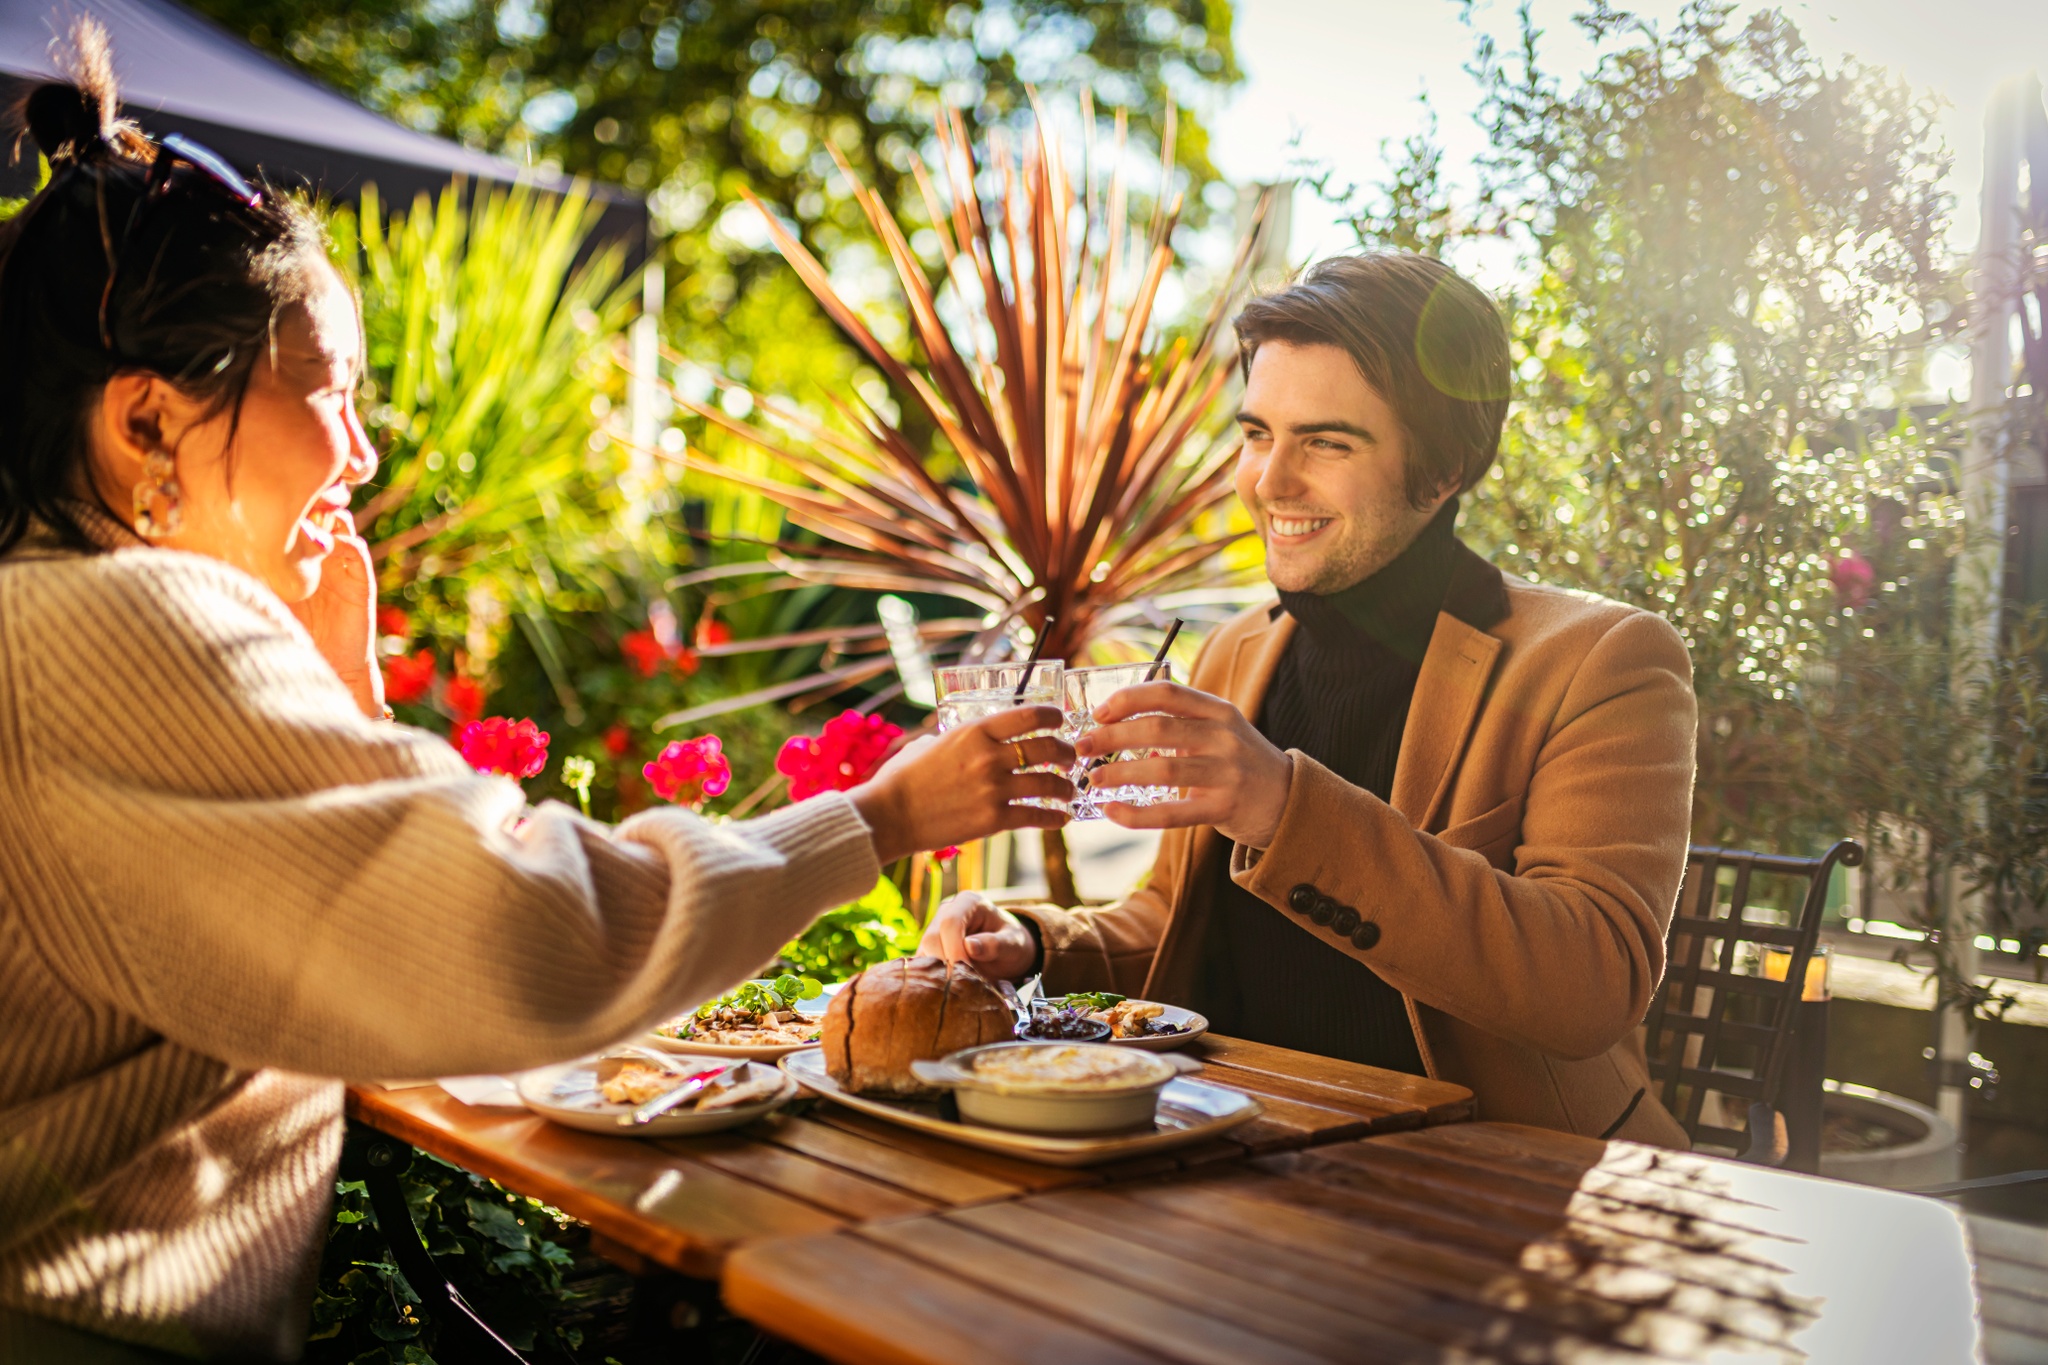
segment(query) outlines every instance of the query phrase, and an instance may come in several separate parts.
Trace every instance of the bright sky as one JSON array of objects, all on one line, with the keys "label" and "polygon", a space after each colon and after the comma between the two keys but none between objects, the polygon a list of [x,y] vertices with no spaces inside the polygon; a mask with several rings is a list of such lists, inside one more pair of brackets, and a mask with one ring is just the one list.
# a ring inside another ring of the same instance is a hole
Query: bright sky
[{"label": "bright sky", "polygon": [[[1238,181],[1281,178],[1302,157],[1331,166],[1339,183],[1377,180],[1383,141],[1399,141],[1423,125],[1418,96],[1426,91],[1436,111],[1448,169],[1462,180],[1484,141],[1471,119],[1478,91],[1463,68],[1474,48],[1475,32],[1462,23],[1456,0],[1237,0],[1236,48],[1248,79],[1226,108],[1212,116],[1212,156],[1225,174]],[[1950,103],[1941,130],[1955,154],[1956,244],[1965,248],[1975,238],[1984,102],[1999,79],[2048,66],[2048,5],[2035,0],[1790,0],[1782,5],[1826,62],[1847,54],[1891,68]],[[1585,7],[1574,0],[1534,0],[1548,66],[1552,71],[1578,71],[1590,65],[1592,50],[1569,19]],[[1343,249],[1351,243],[1333,214],[1305,190],[1297,195],[1290,256],[1297,261]],[[1516,30],[1513,0],[1479,0],[1472,21],[1508,44]],[[1637,12],[1663,21],[1678,11],[1676,0],[1642,0]],[[1767,6],[1744,3],[1737,17]]]}]

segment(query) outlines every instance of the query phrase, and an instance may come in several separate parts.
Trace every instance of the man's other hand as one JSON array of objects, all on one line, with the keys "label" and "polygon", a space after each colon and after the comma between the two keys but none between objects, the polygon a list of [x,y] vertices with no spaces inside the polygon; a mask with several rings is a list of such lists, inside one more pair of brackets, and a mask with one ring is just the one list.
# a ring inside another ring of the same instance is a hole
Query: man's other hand
[{"label": "man's other hand", "polygon": [[919,946],[919,954],[966,962],[990,980],[1016,980],[1030,971],[1037,953],[1037,944],[1030,931],[1013,915],[996,907],[979,893],[970,891],[957,894],[942,903],[927,924]]}]

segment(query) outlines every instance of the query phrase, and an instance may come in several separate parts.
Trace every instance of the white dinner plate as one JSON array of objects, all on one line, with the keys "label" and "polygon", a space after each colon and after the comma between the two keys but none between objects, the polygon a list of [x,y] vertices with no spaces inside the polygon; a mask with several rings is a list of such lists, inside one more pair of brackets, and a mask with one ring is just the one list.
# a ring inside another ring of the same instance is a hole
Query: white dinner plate
[{"label": "white dinner plate", "polygon": [[[744,1125],[794,1098],[799,1088],[787,1073],[781,1076],[782,1086],[769,1098],[744,1105],[701,1112],[687,1108],[659,1116],[644,1125],[622,1129],[616,1120],[638,1106],[605,1101],[598,1087],[595,1057],[525,1072],[517,1078],[518,1094],[527,1107],[552,1121],[584,1131],[624,1137],[667,1137],[708,1133]],[[710,1067],[723,1060],[700,1053],[691,1053]]]},{"label": "white dinner plate", "polygon": [[837,1103],[884,1120],[974,1147],[1049,1165],[1081,1167],[1183,1147],[1215,1137],[1259,1115],[1263,1108],[1256,1099],[1239,1091],[1183,1077],[1169,1081],[1160,1093],[1152,1130],[1083,1136],[1057,1136],[996,1128],[945,1118],[937,1101],[871,1097],[844,1091],[826,1070],[821,1050],[794,1053],[778,1063],[784,1072],[802,1082],[804,1087]]}]

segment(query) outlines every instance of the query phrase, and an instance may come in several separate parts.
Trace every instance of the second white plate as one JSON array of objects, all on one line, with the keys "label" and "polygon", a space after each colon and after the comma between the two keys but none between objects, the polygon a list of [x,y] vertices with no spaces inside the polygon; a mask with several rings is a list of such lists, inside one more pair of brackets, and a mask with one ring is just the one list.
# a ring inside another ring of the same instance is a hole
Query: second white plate
[{"label": "second white plate", "polygon": [[[596,1058],[540,1068],[517,1077],[517,1091],[528,1108],[550,1120],[580,1130],[620,1137],[666,1137],[710,1133],[743,1125],[794,1099],[799,1087],[786,1073],[781,1087],[772,1097],[754,1103],[700,1112],[688,1108],[660,1115],[646,1124],[627,1129],[619,1126],[617,1120],[636,1106],[607,1102],[597,1090]],[[709,1062],[713,1060],[701,1051],[690,1053]]]}]

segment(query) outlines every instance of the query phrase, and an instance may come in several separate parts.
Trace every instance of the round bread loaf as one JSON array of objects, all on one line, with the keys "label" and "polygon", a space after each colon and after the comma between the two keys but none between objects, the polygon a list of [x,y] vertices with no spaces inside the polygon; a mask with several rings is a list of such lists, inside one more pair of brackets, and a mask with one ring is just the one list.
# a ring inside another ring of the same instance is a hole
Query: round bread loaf
[{"label": "round bread loaf", "polygon": [[827,1071],[840,1085],[859,1093],[911,1095],[930,1091],[910,1070],[912,1061],[937,1059],[962,1049],[1011,1039],[1015,1017],[1001,995],[971,966],[934,957],[916,957],[879,963],[856,976],[834,998],[823,1021],[821,1039]]}]

